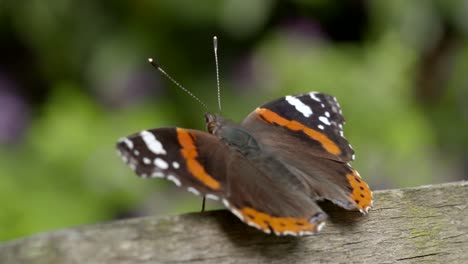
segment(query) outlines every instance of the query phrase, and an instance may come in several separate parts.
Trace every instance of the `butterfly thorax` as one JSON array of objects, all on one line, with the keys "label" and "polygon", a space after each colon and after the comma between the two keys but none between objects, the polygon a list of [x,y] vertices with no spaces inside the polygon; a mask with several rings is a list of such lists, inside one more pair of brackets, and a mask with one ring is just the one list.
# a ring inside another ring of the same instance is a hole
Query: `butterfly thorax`
[{"label": "butterfly thorax", "polygon": [[254,156],[260,153],[260,149],[256,139],[244,128],[230,121],[223,118],[222,116],[208,113],[206,113],[205,116],[206,125],[209,132],[222,140],[230,147],[240,152],[246,156]]}]

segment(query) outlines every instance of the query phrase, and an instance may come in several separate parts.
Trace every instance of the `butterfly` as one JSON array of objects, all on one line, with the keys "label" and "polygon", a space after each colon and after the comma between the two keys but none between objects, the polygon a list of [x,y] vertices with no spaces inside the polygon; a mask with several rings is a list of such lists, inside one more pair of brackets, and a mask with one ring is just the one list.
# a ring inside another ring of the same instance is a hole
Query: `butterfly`
[{"label": "butterfly", "polygon": [[284,97],[260,106],[251,113],[239,124],[232,123],[219,115],[207,113],[205,117],[208,132],[182,128],[159,128],[143,131],[119,140],[117,144],[118,151],[123,159],[141,178],[164,178],[171,181],[190,192],[214,200],[221,200],[225,207],[247,224],[255,227],[267,233],[273,232],[277,235],[299,235],[315,233],[321,229],[327,216],[315,202],[326,199],[348,210],[357,209],[366,214],[372,203],[372,192],[356,170],[347,163],[354,160],[354,152],[343,134],[344,120],[341,113],[341,109],[335,97],[322,93],[312,92],[304,94]]},{"label": "butterfly", "polygon": [[122,158],[140,178],[164,178],[194,194],[222,202],[234,215],[247,224],[267,233],[299,236],[317,233],[324,225],[328,215],[318,206],[317,201],[328,200],[348,210],[359,210],[366,215],[372,204],[372,192],[356,170],[348,163],[354,160],[354,152],[343,133],[343,127],[345,123],[340,105],[335,97],[319,92],[310,92],[297,95],[289,95],[261,105],[252,112],[239,124],[232,122],[217,114],[205,113],[205,121],[208,132],[177,127],[159,128],[145,130],[118,140],[116,149]]}]

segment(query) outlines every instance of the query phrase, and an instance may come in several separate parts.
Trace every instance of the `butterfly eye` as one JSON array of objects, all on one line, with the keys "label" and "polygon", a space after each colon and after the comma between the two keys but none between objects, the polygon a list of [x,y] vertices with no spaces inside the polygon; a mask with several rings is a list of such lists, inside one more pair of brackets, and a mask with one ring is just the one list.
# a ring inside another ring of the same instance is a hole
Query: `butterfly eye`
[{"label": "butterfly eye", "polygon": [[207,125],[207,129],[210,134],[215,134],[216,126],[215,122],[208,122]]},{"label": "butterfly eye", "polygon": [[219,121],[217,117],[217,116],[214,115],[209,113],[205,113],[205,121],[208,132],[215,135],[216,129],[219,125]]}]

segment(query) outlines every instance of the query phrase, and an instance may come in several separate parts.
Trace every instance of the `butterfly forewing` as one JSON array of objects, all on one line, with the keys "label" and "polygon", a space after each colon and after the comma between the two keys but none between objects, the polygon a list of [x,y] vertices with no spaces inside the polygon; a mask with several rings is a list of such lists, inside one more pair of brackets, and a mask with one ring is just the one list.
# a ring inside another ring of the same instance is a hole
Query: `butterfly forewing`
[{"label": "butterfly forewing", "polygon": [[146,130],[130,136],[120,139],[117,145],[118,151],[122,158],[135,172],[138,176],[146,178],[147,177],[164,178],[172,181],[178,186],[186,188],[193,193],[205,195],[214,199],[224,193],[223,187],[226,182],[225,176],[226,166],[224,162],[206,162],[207,159],[221,155],[227,152],[227,147],[219,142],[219,139],[212,135],[204,132],[194,130],[178,128],[160,128],[158,129]]},{"label": "butterfly forewing", "polygon": [[277,137],[284,133],[293,133],[297,138],[297,142],[289,142],[306,146],[312,155],[319,157],[323,157],[340,161],[351,161],[354,157],[354,152],[350,145],[344,136],[343,131],[344,119],[341,113],[341,109],[339,104],[335,97],[321,93],[313,92],[292,96],[287,96],[265,104],[259,107],[242,122],[243,126],[248,128],[255,132],[258,128],[257,123],[258,120],[272,125],[268,130],[263,132],[261,140],[268,137]]}]

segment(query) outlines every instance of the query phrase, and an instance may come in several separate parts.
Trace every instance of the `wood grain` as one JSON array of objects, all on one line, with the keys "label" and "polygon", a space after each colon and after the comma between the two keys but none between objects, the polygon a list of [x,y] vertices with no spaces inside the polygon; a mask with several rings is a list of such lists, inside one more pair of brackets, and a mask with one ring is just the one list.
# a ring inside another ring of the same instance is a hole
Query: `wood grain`
[{"label": "wood grain", "polygon": [[73,228],[41,234],[5,243],[0,245],[0,263],[29,263],[33,264],[68,263],[184,263],[188,262],[193,263],[468,263],[468,182],[463,182],[452,183],[414,188],[380,191],[374,193],[375,200],[374,207],[366,217],[359,213],[346,211],[329,204],[323,205],[330,217],[327,224],[320,234],[306,237],[278,237],[264,234],[242,223],[228,211],[218,211],[163,217],[148,217]]}]

